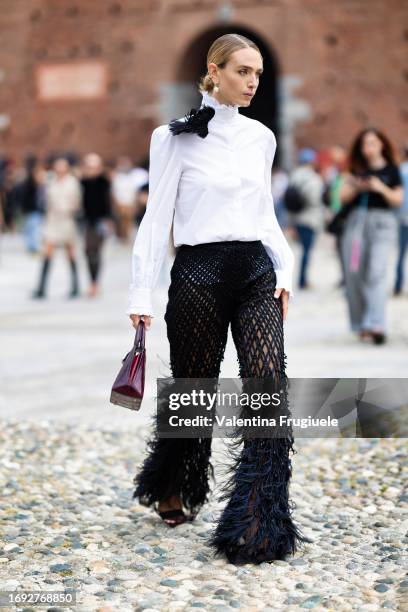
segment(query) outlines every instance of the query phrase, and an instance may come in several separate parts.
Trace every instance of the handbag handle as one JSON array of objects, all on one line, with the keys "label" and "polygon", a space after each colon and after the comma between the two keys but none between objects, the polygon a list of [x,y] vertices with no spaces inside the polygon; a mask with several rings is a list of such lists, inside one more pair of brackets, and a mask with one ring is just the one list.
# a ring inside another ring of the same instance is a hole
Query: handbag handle
[{"label": "handbag handle", "polygon": [[134,343],[134,349],[136,350],[141,349],[142,351],[145,347],[145,325],[144,321],[140,318],[136,331]]},{"label": "handbag handle", "polygon": [[137,327],[135,337],[133,349],[132,349],[122,358],[122,363],[124,363],[126,359],[131,352],[134,354],[139,351],[143,352],[145,349],[145,327],[144,320],[140,319]]}]

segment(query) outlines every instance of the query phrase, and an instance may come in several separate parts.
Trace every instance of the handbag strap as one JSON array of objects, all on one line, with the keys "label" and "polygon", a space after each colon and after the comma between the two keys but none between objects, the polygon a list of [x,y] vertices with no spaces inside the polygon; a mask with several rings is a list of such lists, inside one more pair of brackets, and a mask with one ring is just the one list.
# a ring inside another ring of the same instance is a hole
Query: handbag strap
[{"label": "handbag strap", "polygon": [[144,320],[140,319],[136,331],[134,343],[134,348],[142,348],[142,350],[145,346],[145,325]]},{"label": "handbag strap", "polygon": [[362,194],[361,192],[359,199],[358,206],[363,209],[368,207],[368,203],[369,193],[367,192],[363,192]]},{"label": "handbag strap", "polygon": [[354,231],[360,234],[362,230],[365,223],[366,217],[368,213],[368,206],[369,192],[364,192],[359,195],[358,204],[357,202],[358,217],[356,221]]}]

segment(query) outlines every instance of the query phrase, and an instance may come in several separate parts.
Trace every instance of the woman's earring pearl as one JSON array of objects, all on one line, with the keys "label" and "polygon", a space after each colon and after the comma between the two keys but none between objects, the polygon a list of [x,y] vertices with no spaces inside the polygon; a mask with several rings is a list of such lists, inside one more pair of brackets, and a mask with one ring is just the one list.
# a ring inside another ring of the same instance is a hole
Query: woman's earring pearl
[{"label": "woman's earring pearl", "polygon": [[214,87],[214,91],[217,92],[219,92],[219,88],[218,85],[215,85]]}]

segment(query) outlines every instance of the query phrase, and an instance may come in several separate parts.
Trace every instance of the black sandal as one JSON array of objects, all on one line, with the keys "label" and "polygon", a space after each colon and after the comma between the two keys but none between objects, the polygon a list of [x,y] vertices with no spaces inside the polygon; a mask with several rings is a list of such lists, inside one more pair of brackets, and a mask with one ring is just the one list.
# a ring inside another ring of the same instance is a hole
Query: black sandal
[{"label": "black sandal", "polygon": [[372,339],[374,344],[379,345],[384,344],[386,341],[386,335],[382,332],[372,332]]},{"label": "black sandal", "polygon": [[161,512],[159,510],[159,514],[163,521],[170,527],[174,527],[183,523],[187,521],[189,517],[187,517],[182,509],[175,509]]}]

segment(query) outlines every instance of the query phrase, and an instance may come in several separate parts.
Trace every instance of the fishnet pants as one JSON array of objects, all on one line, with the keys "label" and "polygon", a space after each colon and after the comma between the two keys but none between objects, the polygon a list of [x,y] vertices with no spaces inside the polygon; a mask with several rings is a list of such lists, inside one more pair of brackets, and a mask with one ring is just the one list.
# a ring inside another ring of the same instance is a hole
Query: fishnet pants
[{"label": "fishnet pants", "polygon": [[[239,376],[243,379],[265,379],[265,388],[277,389],[286,382],[282,307],[280,299],[273,297],[276,284],[276,275],[271,261],[261,241],[227,241],[179,247],[172,269],[165,318],[170,349],[170,364],[173,378],[218,378],[227,342],[229,324],[237,353]],[[285,558],[286,554],[294,554],[298,543],[306,540],[292,521],[288,491],[291,474],[289,451],[294,452],[292,431],[288,428],[284,437],[247,438],[241,430],[231,448],[234,466],[219,499],[228,501],[209,542],[217,555],[225,554],[230,562],[259,562]],[[215,475],[211,461],[211,437],[160,439],[156,433],[149,442],[150,451],[141,470],[134,478],[136,489],[134,494],[144,506],[155,505],[174,494],[179,495],[193,518],[207,500],[209,492],[209,477]]]}]

